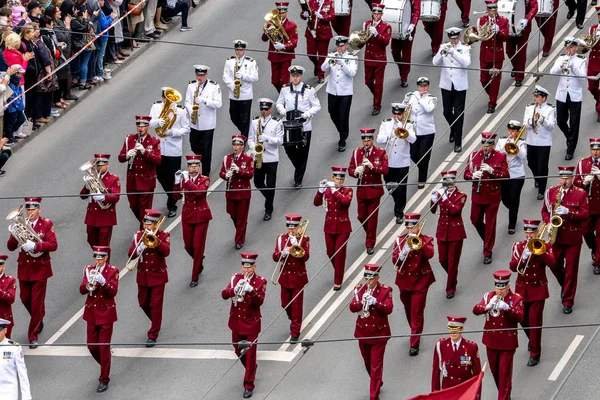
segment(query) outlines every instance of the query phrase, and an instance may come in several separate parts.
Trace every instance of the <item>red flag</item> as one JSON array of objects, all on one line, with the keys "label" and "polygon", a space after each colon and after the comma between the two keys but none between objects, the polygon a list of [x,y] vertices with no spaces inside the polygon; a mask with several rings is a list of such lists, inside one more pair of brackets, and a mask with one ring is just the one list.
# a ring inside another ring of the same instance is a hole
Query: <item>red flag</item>
[{"label": "red flag", "polygon": [[479,375],[461,383],[461,384],[443,390],[420,395],[413,397],[407,400],[479,400],[481,396],[482,382],[485,370],[485,364]]}]

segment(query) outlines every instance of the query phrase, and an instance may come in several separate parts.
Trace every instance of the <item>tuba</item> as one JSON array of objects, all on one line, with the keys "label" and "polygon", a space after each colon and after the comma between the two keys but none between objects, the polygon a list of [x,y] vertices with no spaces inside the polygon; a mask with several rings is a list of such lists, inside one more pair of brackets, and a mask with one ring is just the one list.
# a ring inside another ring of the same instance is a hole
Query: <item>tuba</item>
[{"label": "tuba", "polygon": [[[40,237],[31,226],[29,218],[22,215],[23,206],[21,206],[16,210],[11,211],[5,219],[13,222],[9,227],[9,230],[14,238],[16,239],[20,246],[24,244],[29,240],[38,243],[42,242]],[[27,252],[31,257],[36,258],[42,256],[43,252]]]},{"label": "tuba", "polygon": [[394,129],[394,133],[397,138],[402,139],[406,139],[408,136],[408,131],[406,128],[407,123],[412,109],[412,104],[410,104],[408,108],[404,111],[404,116],[402,120],[402,126]]},{"label": "tuba", "polygon": [[143,253],[134,258],[136,251],[135,251],[140,243],[145,243],[146,247],[152,249],[158,247],[158,241],[157,234],[160,229],[166,220],[166,218],[163,214],[157,222],[155,230],[150,233],[144,232],[140,239],[136,242],[134,247],[134,251],[126,263],[126,267],[129,271],[133,270],[139,261],[141,256]]},{"label": "tuba", "polygon": [[262,141],[261,142],[262,130],[262,117],[259,117],[258,121],[257,122],[257,138],[256,136],[257,141],[255,144],[253,149],[255,154],[255,168],[259,170],[262,166],[262,155],[264,152],[264,145]]},{"label": "tuba", "polygon": [[464,37],[465,42],[472,43],[478,41],[485,41],[491,39],[495,34],[494,27],[495,21],[489,18],[486,22],[478,28],[474,26],[468,28],[466,32]]},{"label": "tuba", "polygon": [[[96,163],[94,159],[85,163],[79,168],[80,171],[84,171],[87,173],[83,178],[86,185],[90,191],[90,193],[96,193],[107,194],[108,191],[101,179],[100,175],[95,168]],[[97,202],[99,207],[103,210],[107,209],[112,205],[109,203]]]},{"label": "tuba", "polygon": [[181,94],[175,89],[171,88],[167,88],[164,92],[165,101],[159,117],[165,121],[164,127],[156,127],[155,130],[157,135],[161,138],[165,138],[168,136],[164,133],[168,130],[172,128],[176,120],[176,111],[171,108],[171,104],[180,102],[182,98]]},{"label": "tuba", "polygon": [[372,36],[371,32],[367,29],[359,31],[353,31],[350,35],[348,44],[353,48],[358,50],[362,48],[368,41]]},{"label": "tuba", "polygon": [[[263,27],[263,31],[270,41],[273,44],[277,42],[282,43],[289,41],[289,37],[287,33],[283,27],[282,23],[279,17],[279,11],[276,9],[272,9],[265,15],[264,19],[265,23]],[[276,28],[274,29],[266,29],[270,24]]]},{"label": "tuba", "polygon": [[507,141],[504,148],[505,152],[509,155],[515,155],[519,153],[519,149],[518,142],[520,139],[526,128],[524,124],[519,130],[517,135],[513,142],[511,141],[512,142]]}]

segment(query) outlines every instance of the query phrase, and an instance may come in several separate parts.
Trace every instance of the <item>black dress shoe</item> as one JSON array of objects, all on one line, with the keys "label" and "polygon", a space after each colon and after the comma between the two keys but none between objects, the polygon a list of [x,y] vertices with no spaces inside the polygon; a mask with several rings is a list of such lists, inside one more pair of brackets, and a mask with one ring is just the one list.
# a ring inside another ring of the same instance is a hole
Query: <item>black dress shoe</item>
[{"label": "black dress shoe", "polygon": [[368,248],[366,250],[368,255],[372,255],[374,252],[374,248],[370,247],[366,247]]},{"label": "black dress shoe", "polygon": [[495,108],[493,107],[488,107],[487,112],[487,114],[493,114],[495,112]]},{"label": "black dress shoe", "polygon": [[147,340],[146,347],[149,348],[154,347],[156,344],[156,340],[154,339],[148,338]]},{"label": "black dress shoe", "polygon": [[455,298],[453,297],[456,296],[452,293],[448,294],[446,294],[446,298],[449,299]]},{"label": "black dress shoe", "polygon": [[172,218],[176,216],[177,215],[176,210],[169,210],[168,214],[168,218]]},{"label": "black dress shoe", "polygon": [[243,248],[243,244],[235,244],[235,249],[238,250],[242,249]]},{"label": "black dress shoe", "polygon": [[293,335],[290,339],[290,343],[294,344],[299,342],[299,338],[297,337],[293,337]]},{"label": "black dress shoe", "polygon": [[410,347],[409,354],[409,356],[417,356],[419,353],[419,347],[415,346],[416,347]]},{"label": "black dress shoe", "polygon": [[198,280],[192,280],[189,285],[190,287],[194,287],[198,286]]},{"label": "black dress shoe", "polygon": [[425,185],[426,184],[419,183],[417,186],[418,189],[424,189]]},{"label": "black dress shoe", "polygon": [[252,396],[252,390],[248,389],[244,389],[243,398],[251,398]]},{"label": "black dress shoe", "polygon": [[579,23],[576,24],[576,25],[578,29],[581,29],[579,30],[583,29],[583,24]]},{"label": "black dress shoe", "polygon": [[593,271],[594,275],[600,275],[600,265],[593,265]]},{"label": "black dress shoe", "polygon": [[515,81],[515,87],[521,87],[522,85],[522,81]]},{"label": "black dress shoe", "polygon": [[538,365],[539,363],[539,358],[530,357],[527,364],[528,367],[533,367]]},{"label": "black dress shoe", "polygon": [[38,348],[39,344],[38,340],[32,340],[29,346],[30,349],[34,349]]},{"label": "black dress shoe", "polygon": [[407,81],[401,81],[401,82],[400,86],[404,88],[408,87],[408,85]]},{"label": "black dress shoe", "polygon": [[462,146],[456,145],[454,147],[454,152],[457,153],[461,153],[462,151]]},{"label": "black dress shoe", "polygon": [[338,152],[344,152],[346,150],[346,146],[344,145],[339,145],[338,148]]},{"label": "black dress shoe", "polygon": [[568,154],[568,152],[565,156],[565,160],[571,160],[573,159],[573,155],[572,154]]},{"label": "black dress shoe", "polygon": [[380,109],[374,108],[372,112],[372,115],[375,116],[380,114]]},{"label": "black dress shoe", "polygon": [[41,126],[41,124],[33,122],[32,126],[34,130],[39,129]]},{"label": "black dress shoe", "polygon": [[463,22],[462,25],[462,27],[466,29],[467,28],[469,27],[469,22]]},{"label": "black dress shoe", "polygon": [[106,382],[99,382],[97,389],[97,393],[101,393],[105,392],[108,388],[108,383]]},{"label": "black dress shoe", "polygon": [[572,312],[572,306],[564,306],[563,311],[564,314],[571,314]]},{"label": "black dress shoe", "polygon": [[296,182],[295,181],[293,187],[297,189],[302,188],[302,183]]},{"label": "black dress shoe", "polygon": [[544,194],[540,193],[538,193],[537,196],[537,200],[543,200],[544,198]]},{"label": "black dress shoe", "polygon": [[570,19],[574,16],[574,12],[570,11],[568,11],[566,18],[569,20]]},{"label": "black dress shoe", "polygon": [[402,224],[404,222],[404,218],[403,216],[399,216],[397,217],[396,218],[396,224]]},{"label": "black dress shoe", "polygon": [[510,229],[510,227],[508,230],[508,234],[511,235],[515,234],[515,229]]},{"label": "black dress shoe", "polygon": [[318,78],[318,84],[323,84],[325,82],[324,78]]},{"label": "black dress shoe", "polygon": [[268,221],[271,220],[272,216],[272,214],[268,212],[265,212],[263,219],[264,221]]},{"label": "black dress shoe", "polygon": [[341,285],[334,285],[333,287],[333,291],[337,291],[341,290]]},{"label": "black dress shoe", "polygon": [[492,256],[484,256],[484,261],[482,262],[486,265],[488,265],[492,263]]},{"label": "black dress shoe", "polygon": [[81,89],[84,90],[88,90],[92,87],[91,84],[87,83],[85,85],[81,86]]},{"label": "black dress shoe", "polygon": [[543,57],[545,58],[549,56],[549,52],[544,52],[546,51],[542,52],[542,57]]}]

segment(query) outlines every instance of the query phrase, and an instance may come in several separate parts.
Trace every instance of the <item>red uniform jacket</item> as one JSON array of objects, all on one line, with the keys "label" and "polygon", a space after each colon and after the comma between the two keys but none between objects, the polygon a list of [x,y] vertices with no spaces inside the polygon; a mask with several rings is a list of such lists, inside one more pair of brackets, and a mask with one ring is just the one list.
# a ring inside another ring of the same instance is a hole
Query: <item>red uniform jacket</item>
[{"label": "red uniform jacket", "polygon": [[[248,335],[259,334],[261,330],[261,313],[260,308],[263,304],[266,292],[267,281],[262,277],[255,274],[248,280],[253,289],[253,291],[244,293],[244,302],[232,302],[230,310],[230,316],[228,324],[229,328],[234,332],[241,335]],[[244,277],[242,273],[235,273],[232,277],[230,282],[222,292],[222,298],[225,300],[235,297],[235,287],[238,281],[242,280]]]},{"label": "red uniform jacket", "polygon": [[196,179],[185,179],[180,183],[174,185],[173,199],[177,200],[184,199],[182,209],[182,221],[189,224],[197,224],[212,220],[212,214],[207,201],[207,190],[210,185],[210,178],[202,175],[197,175]]},{"label": "red uniform jacket", "polygon": [[[480,57],[480,61],[489,63],[500,62],[504,61],[504,43],[509,39],[509,22],[507,18],[497,15],[496,16],[496,23],[499,27],[499,31],[491,39],[481,42]],[[490,18],[486,15],[478,19],[477,26],[480,27]]]},{"label": "red uniform jacket", "polygon": [[353,192],[351,188],[343,187],[333,192],[330,187],[326,188],[324,193],[317,192],[314,199],[314,205],[318,207],[319,206],[324,205],[326,212],[324,226],[324,232],[328,234],[335,234],[348,233],[352,232],[352,228],[348,210],[353,196]]},{"label": "red uniform jacket", "polygon": [[[588,75],[595,75],[600,72],[600,42],[591,49],[588,59]],[[595,37],[598,28],[598,24],[593,24],[589,29],[589,34]]]},{"label": "red uniform jacket", "polygon": [[[362,199],[368,199],[377,198],[383,196],[384,192],[383,186],[376,186],[370,187],[369,185],[382,185],[382,175],[387,174],[389,169],[388,164],[388,158],[386,150],[373,146],[370,151],[368,158],[373,165],[373,169],[366,167],[360,180],[360,185],[357,190],[357,198]],[[354,150],[350,161],[348,172],[351,176],[358,178],[356,171],[356,167],[361,165],[363,161],[365,151],[363,147]]]},{"label": "red uniform jacket", "polygon": [[[234,163],[239,167],[239,171],[233,174],[228,185],[229,190],[225,194],[226,199],[238,200],[251,198],[252,190],[239,190],[242,189],[251,189],[251,186],[250,182],[254,174],[254,162],[252,157],[242,152]],[[233,160],[233,154],[229,154],[225,156],[221,166],[220,177],[225,180],[227,170],[231,167]]]},{"label": "red uniform jacket", "polygon": [[[283,43],[286,47],[281,52],[277,51],[269,40],[266,34],[262,33],[262,41],[265,42],[269,41],[269,52],[267,57],[270,62],[279,63],[289,60],[293,60],[295,57],[294,50],[297,46],[298,38],[298,32],[297,25],[293,22],[286,18],[282,25],[288,36],[289,40]],[[283,54],[284,53],[291,53],[293,54]]]},{"label": "red uniform jacket", "polygon": [[[401,290],[414,291],[425,290],[436,281],[431,267],[429,261],[434,255],[434,250],[433,237],[421,233],[420,237],[423,242],[423,247],[418,251],[411,251],[409,252],[402,268],[396,275],[395,283]],[[400,260],[400,254],[406,242],[407,235],[405,232],[396,239],[392,256],[392,262],[398,269],[402,264],[402,260]]]},{"label": "red uniform jacket", "polygon": [[8,320],[13,322],[12,305],[16,298],[16,279],[11,276],[7,276],[6,274],[2,274],[0,278],[0,318]]},{"label": "red uniform jacket", "polygon": [[[283,270],[278,283],[285,288],[295,288],[304,287],[308,282],[308,277],[306,269],[306,263],[310,256],[310,240],[308,236],[304,236],[299,245],[305,250],[304,256],[301,258],[296,258],[291,255],[287,256],[287,263],[282,260],[281,267]],[[274,262],[278,262],[282,257],[281,255],[286,246],[290,248],[291,244],[288,242],[289,234],[285,233],[278,236],[276,240],[274,251],[272,257]]]},{"label": "red uniform jacket", "polygon": [[512,252],[512,257],[510,263],[510,268],[513,272],[517,272],[517,268],[522,271],[525,265],[529,261],[524,274],[517,274],[517,278],[515,284],[515,292],[522,297],[524,302],[530,302],[547,299],[549,297],[548,284],[546,273],[546,267],[553,268],[556,263],[551,244],[547,242],[547,249],[546,253],[540,256],[531,255],[529,260],[522,259],[522,254],[527,244],[527,240],[513,243]]},{"label": "red uniform jacket", "polygon": [[101,325],[113,323],[117,321],[116,303],[114,299],[118,291],[119,275],[119,269],[108,264],[105,264],[101,274],[105,277],[106,282],[104,286],[97,284],[96,289],[91,293],[85,288],[88,281],[87,272],[95,269],[95,265],[90,265],[85,267],[82,281],[80,285],[80,292],[83,296],[87,294],[83,316],[83,320],[94,325]]},{"label": "red uniform jacket", "polygon": [[[51,258],[49,253],[57,250],[58,246],[53,224],[49,219],[39,217],[33,228],[38,234],[43,242],[35,243],[35,248],[31,253],[44,252],[41,256],[36,258],[32,257],[26,252],[21,250],[17,259],[18,267],[18,272],[17,276],[19,280],[30,281],[44,280],[50,278],[53,274],[51,264]],[[19,246],[17,240],[11,235],[8,240],[7,247],[9,251],[15,251]]]},{"label": "red uniform jacket", "polygon": [[[372,36],[367,42],[365,48],[365,67],[384,67],[385,63],[371,61],[369,60],[387,61],[386,48],[391,40],[392,30],[390,25],[382,20],[380,20],[376,27],[378,34],[377,36]],[[374,21],[370,20],[362,24],[367,31]]]},{"label": "red uniform jacket", "polygon": [[[596,215],[600,214],[600,178],[595,177],[591,184],[591,190],[589,185],[584,185],[583,181],[586,175],[591,173],[593,162],[592,157],[580,159],[578,163],[575,171],[574,184],[579,187],[585,190],[588,194],[589,210],[589,215]],[[600,169],[600,162],[598,166]]]},{"label": "red uniform jacket", "polygon": [[[309,0],[308,4],[312,13],[311,18],[307,25],[305,33],[305,38],[311,40],[328,40],[333,37],[333,33],[331,23],[335,16],[333,0],[324,0],[321,9],[319,10],[319,0]],[[322,19],[317,19],[315,14],[318,10],[322,16]],[[313,38],[311,30],[315,31],[315,24],[316,26],[316,38]],[[300,15],[301,19],[306,20],[308,19],[303,16],[301,11]]]},{"label": "red uniform jacket", "polygon": [[492,316],[484,309],[495,295],[494,291],[486,293],[481,301],[473,307],[473,313],[477,315],[487,314],[484,326],[484,330],[514,328],[514,330],[483,332],[482,343],[491,349],[498,350],[515,350],[518,346],[518,332],[516,329],[524,317],[524,311],[523,300],[521,296],[509,290],[507,296],[503,299],[509,306],[509,310],[500,310],[500,314],[497,318]]},{"label": "red uniform jacket", "polygon": [[[558,232],[555,244],[566,245],[576,245],[582,243],[582,228],[581,224],[589,218],[589,211],[587,195],[586,191],[573,185],[563,197],[561,204],[569,209],[568,215],[562,215],[563,223]],[[554,211],[554,205],[560,186],[553,186],[546,191],[544,204],[542,206],[541,214],[544,223],[548,223]]]},{"label": "red uniform jacket", "polygon": [[[142,143],[146,151],[142,154],[139,150],[134,159],[132,168],[127,168],[126,189],[128,192],[133,191],[153,191],[156,186],[156,166],[161,163],[160,139],[147,134]],[[126,156],[127,151],[134,148],[139,134],[131,134],[126,137],[124,144],[118,157],[119,162],[124,163],[128,163]]]},{"label": "red uniform jacket", "polygon": [[[157,232],[158,246],[153,249],[146,248],[141,255],[137,268],[137,274],[136,281],[138,285],[143,286],[150,287],[162,285],[168,283],[168,273],[166,261],[166,257],[170,255],[170,233],[160,230]],[[136,250],[136,244],[140,239],[144,232],[140,230],[135,234],[127,256],[131,256]]]},{"label": "red uniform jacket", "polygon": [[421,9],[421,0],[413,0],[412,3],[412,9],[411,24],[415,25],[415,29],[412,34],[413,34],[413,37],[416,31],[416,27],[419,21]]},{"label": "red uniform jacket", "polygon": [[[475,342],[462,337],[457,351],[454,350],[453,343],[450,337],[438,339],[434,351],[432,370],[432,391],[437,391],[455,386],[479,374],[481,370],[481,364],[479,354],[478,346]],[[440,374],[441,376],[441,387],[440,384]]]},{"label": "red uniform jacket", "polygon": [[440,211],[436,232],[436,240],[445,242],[463,240],[467,237],[462,217],[462,211],[466,202],[467,196],[465,193],[456,188],[453,192],[448,195],[446,200],[444,200],[440,197],[438,202],[431,204],[432,213],[436,213],[438,206]]},{"label": "red uniform jacket", "polygon": [[[490,181],[489,179],[506,178],[510,177],[505,153],[494,150],[490,153],[484,162],[483,149],[472,153],[469,157],[469,163],[464,172],[464,178],[467,180],[473,180],[472,188],[472,201],[476,204],[498,204],[501,200],[501,181],[495,180]],[[477,188],[479,184],[479,180],[473,179],[473,173],[480,169],[480,167],[483,162],[487,163],[495,171],[491,176],[487,171],[483,173],[480,186],[480,193],[477,195]]]},{"label": "red uniform jacket", "polygon": [[[107,171],[101,179],[110,194],[106,194],[103,203],[111,206],[104,210],[99,207],[97,202],[92,199],[88,204],[84,223],[87,225],[97,227],[113,226],[117,224],[116,205],[120,198],[121,187],[119,177],[108,172]],[[89,194],[90,192],[88,188],[85,185],[80,192],[80,197],[84,200],[90,198]]]},{"label": "red uniform jacket", "polygon": [[[393,302],[392,287],[380,283],[379,282],[373,291],[372,295],[377,301],[376,305],[369,306],[370,317],[364,318],[358,315],[354,334],[355,338],[365,338],[391,335],[391,331],[387,316],[393,312]],[[367,289],[366,284],[358,284],[354,290],[354,296],[349,306],[351,312],[356,313],[363,309],[362,298]],[[390,338],[379,338],[375,339],[365,339],[361,342],[368,344],[386,343]]]}]

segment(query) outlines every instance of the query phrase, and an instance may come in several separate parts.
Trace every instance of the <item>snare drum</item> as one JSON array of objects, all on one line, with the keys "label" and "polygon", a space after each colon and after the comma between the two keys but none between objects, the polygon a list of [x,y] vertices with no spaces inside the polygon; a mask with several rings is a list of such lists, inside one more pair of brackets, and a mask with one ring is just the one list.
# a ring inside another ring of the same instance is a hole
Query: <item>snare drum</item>
[{"label": "snare drum", "polygon": [[525,0],[499,0],[498,3],[498,15],[502,16],[508,19],[509,23],[509,35],[512,37],[517,37],[521,35],[522,31],[519,21],[522,19],[525,19],[526,13],[526,9]]},{"label": "snare drum", "polygon": [[349,16],[351,11],[350,0],[334,0],[334,8],[335,16]]},{"label": "snare drum", "polygon": [[553,5],[553,1],[551,0],[538,0],[538,11],[536,15],[536,17],[550,17],[552,14],[554,10]]},{"label": "snare drum", "polygon": [[299,120],[289,120],[283,121],[284,133],[284,139],[283,146],[294,146],[303,143],[304,140],[303,135],[303,123]]},{"label": "snare drum", "polygon": [[391,25],[392,29],[392,38],[397,39],[406,39],[409,35],[407,31],[412,19],[412,0],[383,0],[382,2],[385,6],[383,13],[382,20]]},{"label": "snare drum", "polygon": [[441,0],[421,0],[421,7],[420,20],[426,22],[436,22],[440,20],[441,14]]}]

